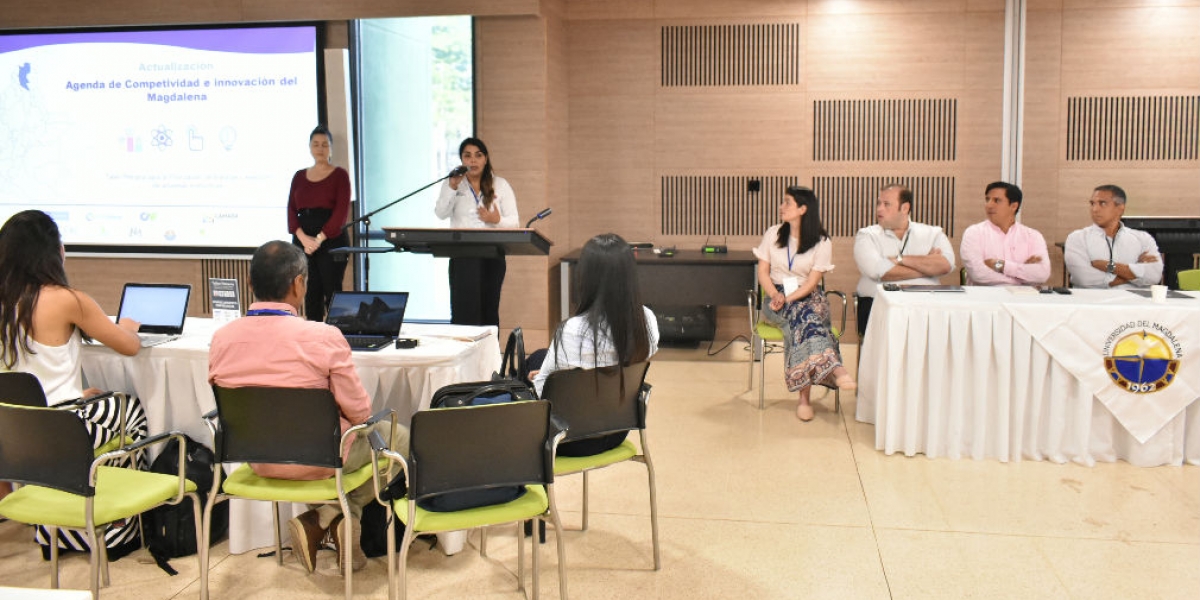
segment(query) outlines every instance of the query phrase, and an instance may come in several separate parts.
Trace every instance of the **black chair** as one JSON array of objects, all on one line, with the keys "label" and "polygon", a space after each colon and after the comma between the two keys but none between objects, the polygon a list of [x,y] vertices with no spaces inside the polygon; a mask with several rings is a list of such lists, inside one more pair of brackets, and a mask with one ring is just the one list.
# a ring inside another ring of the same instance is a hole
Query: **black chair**
[{"label": "black chair", "polygon": [[0,401],[15,405],[35,407],[45,407],[49,405],[43,389],[37,377],[29,373],[21,372],[0,372]]},{"label": "black chair", "polygon": [[578,369],[554,372],[547,379],[541,396],[552,403],[554,414],[569,427],[564,443],[592,440],[636,430],[640,433],[641,453],[630,440],[625,440],[614,448],[588,456],[557,456],[555,460],[555,476],[583,473],[582,530],[588,527],[588,472],[629,460],[645,464],[648,474],[654,567],[658,571],[661,566],[657,511],[655,476],[646,433],[646,419],[649,394],[644,382],[650,363],[642,362],[624,367],[602,367],[588,370]]},{"label": "black chair", "polygon": [[[564,433],[551,419],[550,404],[544,401],[523,401],[507,403],[420,411],[413,416],[410,432],[410,448],[408,457],[385,447],[379,435],[371,435],[372,445],[378,454],[399,465],[408,483],[407,495],[391,502],[394,513],[406,526],[398,560],[399,572],[397,577],[394,538],[395,519],[389,514],[388,545],[389,598],[395,598],[398,584],[401,598],[406,598],[406,561],[410,544],[418,534],[462,530],[491,525],[551,519],[557,536],[561,598],[567,599],[566,555],[553,490],[555,448]],[[467,492],[524,485],[525,493],[513,501],[450,512],[435,512],[424,509],[418,503],[442,494]],[[518,530],[518,589],[524,590],[524,539]],[[533,598],[539,595],[539,544],[533,543]],[[392,476],[389,468],[387,473],[377,473],[376,491]]]},{"label": "black chair", "polygon": [[[340,411],[329,389],[307,389],[260,387],[225,388],[213,385],[217,409],[205,416],[214,436],[215,446],[214,480],[204,512],[204,536],[198,540],[209,540],[212,524],[212,508],[216,502],[232,498],[272,501],[277,564],[283,564],[278,502],[340,505],[343,514],[350,514],[346,494],[371,480],[374,467],[368,465],[349,473],[343,473],[342,452],[345,442],[379,420],[391,416],[395,428],[394,410],[381,411],[364,423],[341,432]],[[258,476],[246,463],[225,478],[222,464],[231,462],[308,465],[334,469],[334,477],[308,481],[275,479]],[[347,600],[352,596],[352,574],[351,545],[347,543],[341,547]],[[208,581],[208,547],[200,543],[202,558],[202,581]],[[351,519],[342,519],[342,540],[351,540]]]},{"label": "black chair", "polygon": [[[186,498],[192,498],[197,539],[201,539],[201,515],[195,492],[197,486],[185,477],[183,435],[177,432],[159,434],[122,448],[94,456],[93,443],[82,420],[73,411],[0,404],[0,479],[25,484],[0,501],[0,516],[30,524],[48,526],[51,540],[57,540],[59,528],[84,531],[90,547],[90,576],[92,597],[98,599],[101,573],[105,586],[110,584],[104,530],[112,523],[131,518],[163,504],[177,504]],[[140,451],[149,445],[174,439],[181,447],[177,474],[161,474],[105,465]],[[51,542],[51,588],[58,588],[58,544]],[[207,581],[201,580],[200,597],[207,600]]]}]

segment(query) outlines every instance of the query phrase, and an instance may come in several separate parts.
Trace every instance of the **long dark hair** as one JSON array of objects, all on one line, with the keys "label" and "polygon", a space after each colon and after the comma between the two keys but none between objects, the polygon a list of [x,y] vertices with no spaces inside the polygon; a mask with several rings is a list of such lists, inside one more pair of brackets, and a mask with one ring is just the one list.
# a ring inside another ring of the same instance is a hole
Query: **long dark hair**
[{"label": "long dark hair", "polygon": [[28,340],[32,326],[33,315],[42,287],[48,285],[69,286],[61,254],[61,237],[58,227],[50,216],[40,210],[28,210],[13,215],[0,229],[0,339],[4,366],[9,370],[15,365],[19,352],[30,353]]},{"label": "long dark hair", "polygon": [[[801,186],[789,186],[784,192],[794,200],[798,207],[807,206],[807,211],[801,216],[799,244],[797,254],[802,254],[813,248],[820,241],[829,237],[820,220],[819,200],[811,189]],[[784,222],[778,231],[776,243],[778,247],[784,248],[788,247],[790,233],[790,223]]]},{"label": "long dark hair", "polygon": [[[628,243],[618,235],[610,233],[595,236],[585,244],[580,254],[576,292],[579,304],[575,314],[584,318],[592,339],[594,355],[598,356],[600,341],[606,338],[610,340],[616,353],[619,365],[623,366],[647,360],[650,350],[649,331],[639,293],[634,256]],[[558,353],[563,352],[563,322],[556,331],[554,341]]]},{"label": "long dark hair", "polygon": [[478,148],[487,159],[482,171],[479,191],[481,196],[481,201],[485,208],[490,209],[495,195],[493,170],[489,152],[483,141],[475,137],[471,137],[464,140],[460,143],[459,152],[460,159],[467,145],[472,145]]}]

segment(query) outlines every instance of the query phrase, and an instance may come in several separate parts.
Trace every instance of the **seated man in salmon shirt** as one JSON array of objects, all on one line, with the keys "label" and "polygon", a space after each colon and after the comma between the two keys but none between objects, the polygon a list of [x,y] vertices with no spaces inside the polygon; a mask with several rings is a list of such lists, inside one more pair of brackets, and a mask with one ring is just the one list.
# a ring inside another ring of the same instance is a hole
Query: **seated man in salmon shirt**
[{"label": "seated man in salmon shirt", "polygon": [[960,247],[960,255],[967,271],[969,283],[976,285],[1042,285],[1049,279],[1050,265],[1046,243],[1040,232],[1016,222],[1016,217],[1022,206],[1023,194],[1018,186],[1003,182],[993,182],[986,187],[984,201],[986,220],[970,226],[964,231]]},{"label": "seated man in salmon shirt", "polygon": [[[340,331],[333,326],[298,318],[297,313],[305,298],[307,287],[307,261],[304,253],[295,245],[282,241],[272,241],[261,246],[252,257],[250,273],[252,290],[257,301],[250,306],[246,316],[224,326],[214,334],[210,348],[209,383],[231,388],[253,386],[330,389],[340,409],[342,430],[365,421],[371,416],[371,401],[362,384],[351,358],[351,349]],[[341,557],[338,524],[342,515],[338,505],[312,505],[308,511],[289,521],[294,554],[310,573],[315,570],[317,551],[327,532],[331,530]],[[352,520],[352,567],[355,572],[366,566],[367,559],[360,546],[362,507],[373,499],[373,485],[364,485],[347,494]],[[252,464],[252,469],[260,476],[283,479],[314,480],[333,476],[332,469],[300,465],[270,464]],[[348,445],[343,454],[343,468],[348,472],[369,464],[370,450],[366,435],[359,435]],[[390,447],[402,453],[408,453],[408,431],[399,427]],[[386,420],[374,426],[386,440],[392,424]]]}]

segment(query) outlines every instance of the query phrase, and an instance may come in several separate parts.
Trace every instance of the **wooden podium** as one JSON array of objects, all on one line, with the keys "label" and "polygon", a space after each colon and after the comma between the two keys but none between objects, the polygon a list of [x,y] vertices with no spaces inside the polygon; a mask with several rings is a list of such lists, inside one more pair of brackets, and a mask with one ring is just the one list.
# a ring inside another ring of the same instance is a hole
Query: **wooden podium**
[{"label": "wooden podium", "polygon": [[534,229],[490,229],[473,228],[467,229],[392,228],[384,227],[385,239],[393,245],[397,251],[425,253],[440,257],[461,258],[465,257],[492,258],[514,255],[541,256],[548,255],[551,242]]}]

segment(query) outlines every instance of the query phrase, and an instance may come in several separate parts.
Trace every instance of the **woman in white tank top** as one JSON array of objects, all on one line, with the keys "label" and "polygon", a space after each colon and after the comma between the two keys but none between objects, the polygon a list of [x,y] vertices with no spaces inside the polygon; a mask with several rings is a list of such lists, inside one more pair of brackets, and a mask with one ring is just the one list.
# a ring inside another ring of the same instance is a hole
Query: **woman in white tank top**
[{"label": "woman in white tank top", "polygon": [[[115,325],[90,295],[68,287],[64,265],[65,255],[58,227],[46,213],[33,209],[14,214],[0,229],[0,370],[30,372],[39,378],[51,404],[101,392],[95,389],[83,390],[80,363],[81,333],[85,333],[122,354],[135,355],[141,345],[136,333],[140,324],[128,318]],[[8,492],[0,487],[0,498]]]}]

